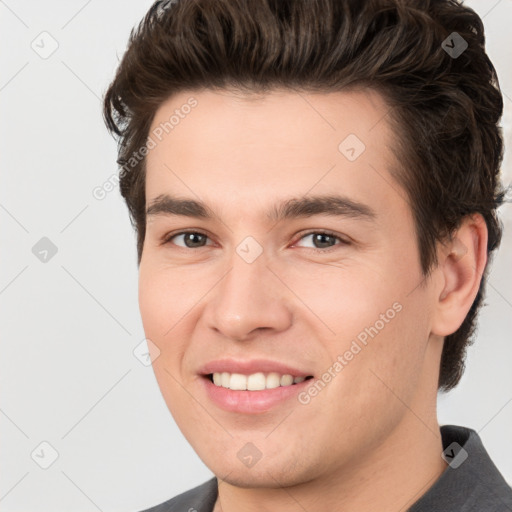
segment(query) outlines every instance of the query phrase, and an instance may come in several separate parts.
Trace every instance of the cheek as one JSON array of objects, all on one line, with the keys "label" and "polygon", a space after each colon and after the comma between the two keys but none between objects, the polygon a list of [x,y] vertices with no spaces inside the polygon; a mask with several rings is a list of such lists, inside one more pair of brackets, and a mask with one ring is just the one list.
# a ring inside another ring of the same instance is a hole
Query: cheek
[{"label": "cheek", "polygon": [[[423,354],[428,338],[428,314],[425,310],[425,297],[420,289],[416,289],[420,273],[413,262],[403,262],[410,269],[405,273],[397,263],[394,255],[390,254],[368,259],[363,266],[347,263],[337,268],[331,265],[323,265],[307,272],[298,266],[287,270],[286,282],[308,308],[303,310],[310,326],[315,326],[316,333],[326,352],[322,371],[334,373],[344,378],[337,378],[332,390],[359,399],[361,404],[392,401],[396,401],[387,390],[386,385],[397,391],[402,390],[402,396],[408,396],[420,376]],[[343,368],[337,372],[330,367],[342,356]]]},{"label": "cheek", "polygon": [[165,283],[163,279],[159,279],[156,273],[152,273],[141,268],[139,275],[139,291],[138,293],[139,307],[144,328],[147,337],[162,338],[167,330],[170,326],[171,317],[168,313],[174,310],[169,301],[173,301],[174,295]]},{"label": "cheek", "polygon": [[179,321],[195,306],[202,294],[200,282],[198,280],[192,285],[184,272],[177,268],[163,267],[159,265],[153,265],[148,262],[140,266],[139,275],[138,292],[139,308],[146,333],[150,332],[155,336],[161,339],[172,336],[172,332],[183,327],[187,323]]},{"label": "cheek", "polygon": [[153,368],[158,381],[169,378],[164,369],[165,368],[175,375],[179,369],[179,362],[182,358],[185,347],[183,341],[187,338],[182,333],[188,324],[180,320],[184,317],[188,303],[183,289],[174,277],[177,272],[155,270],[141,265],[139,273],[139,287],[138,294],[139,308],[145,335],[150,340],[159,348],[158,356],[153,361]]},{"label": "cheek", "polygon": [[182,361],[186,351],[187,329],[187,322],[183,321],[186,311],[190,309],[187,296],[188,291],[183,289],[179,277],[179,271],[161,268],[141,263],[139,274],[139,306],[145,335],[157,347],[154,351],[158,350],[157,358],[152,354],[152,367],[163,397],[170,411],[179,423],[182,416],[186,419],[192,414],[189,397],[184,390],[184,376],[182,372]]},{"label": "cheek", "polygon": [[366,329],[371,328],[377,321],[380,332],[384,328],[380,315],[384,315],[385,326],[397,316],[395,303],[403,301],[404,279],[393,266],[386,267],[382,262],[385,258],[380,258],[376,255],[375,259],[359,260],[348,258],[340,263],[319,264],[315,265],[311,263],[294,265],[282,270],[283,279],[304,305],[304,318],[308,316],[310,324],[319,326],[317,334],[332,344],[335,349],[343,348],[345,343],[360,334],[364,338]]},{"label": "cheek", "polygon": [[[395,308],[385,309],[389,304],[384,299],[382,308],[375,303],[372,304],[373,311],[370,316],[361,309],[361,314],[366,315],[367,321],[365,326],[352,325],[352,332],[338,338],[335,349],[331,346],[332,360],[341,354],[345,362],[343,368],[329,392],[332,402],[336,404],[333,414],[341,420],[345,417],[358,418],[355,424],[367,424],[370,431],[373,418],[380,418],[378,429],[385,433],[406,411],[404,404],[413,403],[415,395],[421,382],[425,350],[428,340],[428,317],[422,313],[421,295],[417,297],[402,297],[394,303]],[[383,313],[385,321],[379,318],[378,313]]]}]

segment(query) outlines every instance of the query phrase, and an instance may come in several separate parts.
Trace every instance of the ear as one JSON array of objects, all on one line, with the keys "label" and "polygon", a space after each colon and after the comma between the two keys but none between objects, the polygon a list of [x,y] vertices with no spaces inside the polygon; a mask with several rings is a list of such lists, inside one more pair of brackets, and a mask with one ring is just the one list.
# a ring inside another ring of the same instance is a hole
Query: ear
[{"label": "ear", "polygon": [[439,275],[439,285],[436,290],[435,302],[432,320],[432,333],[441,336],[447,336],[455,332],[463,322],[478,292],[481,280],[487,261],[487,245],[488,233],[485,221],[481,214],[474,214],[465,218],[460,227],[453,236],[451,240],[442,245],[438,254],[439,259],[436,271]]}]

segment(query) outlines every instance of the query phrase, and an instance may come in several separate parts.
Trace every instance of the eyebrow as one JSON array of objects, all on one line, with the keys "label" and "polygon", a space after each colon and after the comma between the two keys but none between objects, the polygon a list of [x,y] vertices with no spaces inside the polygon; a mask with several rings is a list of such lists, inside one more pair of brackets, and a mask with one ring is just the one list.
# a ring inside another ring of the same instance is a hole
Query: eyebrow
[{"label": "eyebrow", "polygon": [[[378,216],[370,206],[341,195],[321,195],[287,199],[281,203],[272,205],[265,215],[269,221],[278,222],[283,220],[321,215],[345,217],[368,221],[373,221]],[[152,200],[146,211],[147,216],[163,215],[168,216],[182,216],[206,219],[219,218],[214,211],[203,202],[189,199],[174,197],[167,194],[161,194]]]}]

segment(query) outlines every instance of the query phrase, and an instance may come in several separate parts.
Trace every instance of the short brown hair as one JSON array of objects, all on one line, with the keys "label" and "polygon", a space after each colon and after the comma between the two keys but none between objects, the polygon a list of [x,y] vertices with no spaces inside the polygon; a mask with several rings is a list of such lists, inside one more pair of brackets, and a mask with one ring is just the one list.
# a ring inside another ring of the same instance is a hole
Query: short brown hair
[{"label": "short brown hair", "polygon": [[[281,88],[314,92],[332,92],[356,88],[370,88],[381,93],[390,107],[388,118],[399,135],[394,149],[401,167],[393,176],[406,193],[414,218],[422,271],[426,277],[437,263],[436,243],[450,237],[466,215],[478,212],[484,217],[488,231],[488,256],[501,242],[502,226],[495,212],[506,196],[499,181],[499,171],[503,154],[501,128],[497,125],[502,115],[503,103],[495,70],[485,51],[483,22],[474,11],[454,0],[174,0],[156,2],[137,27],[131,31],[127,50],[104,97],[104,118],[109,131],[118,137],[118,163],[121,167],[120,188],[138,236],[137,249],[140,264],[145,235],[145,158],[140,158],[140,149],[145,147],[153,118],[160,105],[171,96],[181,91],[218,88],[238,90],[248,94],[266,92]],[[487,265],[475,300],[459,330],[445,338],[439,378],[439,389],[449,390],[458,383],[463,372],[466,349],[475,334],[476,317],[484,294],[488,271]],[[467,48],[459,56],[449,52],[456,41]]]}]

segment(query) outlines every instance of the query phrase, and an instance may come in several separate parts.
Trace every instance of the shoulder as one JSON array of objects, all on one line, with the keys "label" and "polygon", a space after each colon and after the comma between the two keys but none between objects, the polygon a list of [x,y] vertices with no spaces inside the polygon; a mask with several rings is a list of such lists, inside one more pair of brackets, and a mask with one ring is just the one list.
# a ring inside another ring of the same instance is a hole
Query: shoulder
[{"label": "shoulder", "polygon": [[212,512],[217,496],[217,481],[215,477],[196,487],[176,496],[165,502],[140,512]]},{"label": "shoulder", "polygon": [[453,425],[443,425],[441,431],[444,451],[443,456],[448,465],[445,471],[429,490],[410,508],[407,512],[441,512],[447,510],[498,512],[512,511],[512,489],[506,481],[490,457],[484,446],[480,437],[475,430],[465,427]]}]

